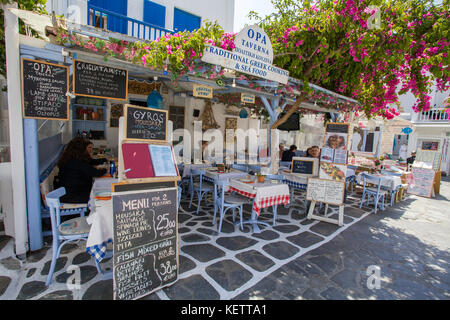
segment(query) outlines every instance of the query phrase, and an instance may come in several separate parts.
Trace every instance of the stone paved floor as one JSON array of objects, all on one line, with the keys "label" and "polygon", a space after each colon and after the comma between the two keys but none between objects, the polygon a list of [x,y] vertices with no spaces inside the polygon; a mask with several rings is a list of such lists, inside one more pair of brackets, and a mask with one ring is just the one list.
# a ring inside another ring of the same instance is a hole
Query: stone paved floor
[{"label": "stone paved floor", "polygon": [[[346,205],[344,227],[308,219],[302,212],[304,197],[300,192],[295,195],[295,203],[291,209],[280,207],[276,227],[264,227],[261,233],[255,234],[247,224],[242,231],[233,226],[231,216],[225,218],[220,235],[212,224],[212,204],[203,205],[198,216],[194,204],[189,210],[187,201],[182,201],[179,217],[180,259],[179,279],[176,283],[142,299],[244,299],[450,299],[450,209],[450,181],[443,181],[440,194],[435,200],[410,196],[402,202],[375,215],[372,208],[359,209],[358,194],[349,197]],[[52,249],[48,246],[29,255],[26,262],[22,262],[13,257],[13,240],[0,234],[0,299],[112,299],[112,280],[103,280],[101,275],[97,273],[94,262],[85,251],[85,242],[65,247],[58,261],[51,286],[47,289],[45,282],[49,267]],[[80,266],[82,283],[80,289],[69,290],[66,283],[72,273],[71,265]],[[367,271],[368,266],[377,266],[380,274],[380,289],[368,289],[367,283],[369,278]],[[272,213],[262,213],[260,219],[272,222]],[[102,268],[111,268],[113,263],[109,260],[102,263]],[[250,206],[246,205],[244,219],[250,215]],[[337,208],[331,208],[333,213],[337,214]]]}]

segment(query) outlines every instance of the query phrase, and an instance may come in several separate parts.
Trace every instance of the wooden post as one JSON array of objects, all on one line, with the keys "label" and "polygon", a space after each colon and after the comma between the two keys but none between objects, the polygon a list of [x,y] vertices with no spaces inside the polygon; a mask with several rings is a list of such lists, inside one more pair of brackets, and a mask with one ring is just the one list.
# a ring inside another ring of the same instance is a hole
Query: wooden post
[{"label": "wooden post", "polygon": [[20,76],[21,72],[19,51],[19,28],[17,16],[8,10],[8,8],[17,8],[17,3],[3,6],[4,12],[6,58],[7,64],[7,85],[10,139],[11,153],[12,186],[13,198],[13,206],[14,226],[13,235],[15,239],[15,247],[16,255],[21,256],[25,255],[28,249],[28,231],[26,198],[24,140],[22,110],[21,89]]}]

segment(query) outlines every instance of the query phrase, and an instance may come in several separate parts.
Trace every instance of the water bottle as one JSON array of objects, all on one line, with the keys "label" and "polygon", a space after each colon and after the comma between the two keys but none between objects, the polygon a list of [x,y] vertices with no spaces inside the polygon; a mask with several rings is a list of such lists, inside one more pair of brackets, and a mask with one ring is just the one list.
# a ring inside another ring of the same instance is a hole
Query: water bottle
[{"label": "water bottle", "polygon": [[116,167],[114,161],[111,161],[110,166],[110,174],[113,178],[116,171]]}]

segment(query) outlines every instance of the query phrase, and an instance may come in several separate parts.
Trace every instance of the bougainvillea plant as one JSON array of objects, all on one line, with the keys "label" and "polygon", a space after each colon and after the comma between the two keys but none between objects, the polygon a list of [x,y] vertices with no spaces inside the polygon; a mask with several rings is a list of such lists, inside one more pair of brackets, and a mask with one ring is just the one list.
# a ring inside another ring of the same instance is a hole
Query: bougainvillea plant
[{"label": "bougainvillea plant", "polygon": [[[321,106],[337,108],[341,111],[363,111],[368,117],[377,116],[391,119],[398,113],[394,107],[398,102],[398,95],[411,91],[417,100],[413,108],[416,112],[429,110],[430,106],[430,92],[433,82],[440,91],[448,90],[450,81],[448,66],[450,18],[447,0],[440,5],[434,5],[432,0],[323,0],[319,1],[301,0],[272,0],[277,12],[265,18],[260,24],[270,37],[274,51],[274,65],[289,70],[291,77],[302,80],[302,85],[279,85],[275,92],[296,99],[284,116],[273,124],[273,128],[279,127],[293,112],[298,112],[300,104],[305,101],[314,102]],[[59,43],[70,46],[76,46],[100,53],[107,57],[112,56],[145,66],[151,69],[168,71],[176,86],[178,80],[187,74],[214,79],[225,79],[224,70],[217,71],[214,66],[201,63],[201,56],[207,43],[230,50],[234,48],[234,34],[225,33],[219,25],[207,22],[204,26],[193,32],[182,32],[161,37],[155,41],[130,43],[112,39],[106,41],[96,38],[88,38],[72,35],[62,28],[54,31]],[[337,99],[331,95],[310,90],[310,83],[358,100],[359,105]],[[237,78],[248,82],[248,87],[260,92],[261,87],[247,75],[237,73]],[[258,18],[256,13],[252,13],[253,18]]]},{"label": "bougainvillea plant", "polygon": [[[270,36],[274,50],[274,64],[289,71],[291,76],[302,80],[307,90],[308,83],[312,83],[357,100],[368,117],[377,116],[392,119],[397,112],[392,106],[398,103],[398,95],[411,91],[417,100],[413,107],[416,112],[430,110],[430,94],[433,81],[439,91],[449,90],[449,44],[448,33],[450,29],[450,17],[448,0],[437,6],[430,0],[328,0],[313,1],[272,0],[277,12],[265,18],[260,25]],[[286,120],[292,113],[297,111],[300,104],[305,98],[300,96],[285,116],[274,124],[273,129]],[[250,16],[257,19],[261,19],[253,12]]]}]

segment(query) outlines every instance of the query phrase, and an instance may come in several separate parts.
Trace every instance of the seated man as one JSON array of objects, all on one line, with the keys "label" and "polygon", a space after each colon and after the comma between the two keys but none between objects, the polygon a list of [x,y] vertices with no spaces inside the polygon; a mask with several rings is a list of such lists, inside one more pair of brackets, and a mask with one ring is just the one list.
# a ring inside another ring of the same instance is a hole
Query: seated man
[{"label": "seated man", "polygon": [[319,158],[320,151],[318,146],[313,146],[307,149],[307,157]]},{"label": "seated man", "polygon": [[297,148],[295,145],[291,145],[289,150],[284,151],[282,155],[281,161],[284,161],[291,162],[293,157],[294,157],[296,152]]},{"label": "seated man", "polygon": [[406,163],[407,161],[407,165],[411,164],[411,166],[414,162],[416,157],[416,153],[414,150],[411,154],[411,156],[407,158]]}]

